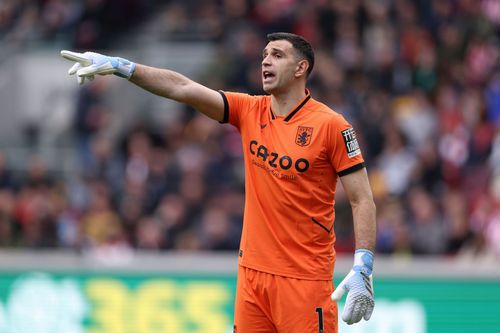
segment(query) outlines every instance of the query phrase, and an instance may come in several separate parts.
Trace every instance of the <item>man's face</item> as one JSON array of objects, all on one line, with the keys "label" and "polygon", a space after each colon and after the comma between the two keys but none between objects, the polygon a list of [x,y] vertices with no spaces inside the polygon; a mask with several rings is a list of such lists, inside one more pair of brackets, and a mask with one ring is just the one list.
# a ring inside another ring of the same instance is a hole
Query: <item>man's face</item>
[{"label": "man's face", "polygon": [[263,51],[262,70],[262,74],[263,90],[270,94],[279,92],[290,85],[294,80],[299,60],[291,43],[285,40],[270,41]]}]

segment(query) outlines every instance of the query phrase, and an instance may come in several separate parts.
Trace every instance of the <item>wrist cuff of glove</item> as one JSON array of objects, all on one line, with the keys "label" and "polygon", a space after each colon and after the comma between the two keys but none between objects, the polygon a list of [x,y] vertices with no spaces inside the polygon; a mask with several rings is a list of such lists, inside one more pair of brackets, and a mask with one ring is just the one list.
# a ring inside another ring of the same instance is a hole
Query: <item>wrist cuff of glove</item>
[{"label": "wrist cuff of glove", "polygon": [[359,249],[355,251],[354,260],[354,266],[365,266],[369,268],[371,271],[373,268],[373,263],[374,255],[372,251],[365,249]]},{"label": "wrist cuff of glove", "polygon": [[117,58],[118,62],[118,65],[117,70],[114,74],[120,77],[130,79],[130,78],[133,74],[135,72],[136,64],[126,59],[121,58]]}]

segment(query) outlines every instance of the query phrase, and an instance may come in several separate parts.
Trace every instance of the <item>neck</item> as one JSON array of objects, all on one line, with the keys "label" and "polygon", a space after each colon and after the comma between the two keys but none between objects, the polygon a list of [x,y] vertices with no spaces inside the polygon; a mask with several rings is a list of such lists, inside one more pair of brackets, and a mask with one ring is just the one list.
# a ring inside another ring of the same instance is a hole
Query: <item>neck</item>
[{"label": "neck", "polygon": [[294,106],[296,106],[299,102],[305,98],[306,94],[305,86],[298,85],[295,87],[293,87],[285,91],[271,94],[271,107],[274,114],[280,116],[284,116],[290,112]]}]

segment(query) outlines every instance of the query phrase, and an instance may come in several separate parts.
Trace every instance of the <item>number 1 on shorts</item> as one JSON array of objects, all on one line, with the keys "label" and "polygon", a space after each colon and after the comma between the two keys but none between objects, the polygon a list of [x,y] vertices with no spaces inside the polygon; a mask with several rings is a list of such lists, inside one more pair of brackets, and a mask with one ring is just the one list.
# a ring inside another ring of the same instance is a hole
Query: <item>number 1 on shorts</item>
[{"label": "number 1 on shorts", "polygon": [[318,307],[314,310],[317,312],[318,316],[318,333],[324,333],[323,316],[323,309],[320,307]]}]

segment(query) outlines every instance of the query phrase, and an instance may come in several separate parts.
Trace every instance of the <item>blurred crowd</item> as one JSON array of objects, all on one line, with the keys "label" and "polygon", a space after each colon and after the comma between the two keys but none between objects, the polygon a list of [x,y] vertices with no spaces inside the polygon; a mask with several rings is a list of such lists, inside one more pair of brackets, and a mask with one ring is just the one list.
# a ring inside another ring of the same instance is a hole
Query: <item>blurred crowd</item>
[{"label": "blurred crowd", "polygon": [[25,48],[34,44],[38,46],[44,42],[60,42],[69,47],[81,49],[90,48],[105,48],[113,38],[140,23],[154,7],[154,4],[165,2],[161,0],[45,0],[1,0],[0,5],[0,43],[5,48]]},{"label": "blurred crowd", "polygon": [[[218,54],[198,80],[212,88],[262,94],[260,66],[266,32],[287,31],[303,35],[314,45],[317,63],[308,85],[313,97],[343,114],[355,127],[367,163],[377,207],[378,234],[377,252],[398,255],[440,255],[500,258],[500,2],[493,0],[303,0],[230,0],[168,1],[157,14],[156,32],[165,40],[213,41]],[[145,122],[126,129],[118,138],[108,136],[110,110],[103,101],[109,88],[107,80],[96,80],[80,90],[76,106],[74,134],[82,167],[70,181],[53,177],[40,160],[34,156],[25,175],[11,177],[6,159],[0,159],[0,243],[4,246],[131,249],[228,250],[238,248],[244,201],[241,141],[236,131],[229,125],[221,125],[183,106],[181,115],[163,123]],[[36,10],[38,33],[64,31],[70,21],[79,33],[71,35],[69,43],[79,48],[100,48],[102,44],[95,30],[82,27],[89,6],[106,3],[111,6],[115,1],[87,0],[78,5],[68,0],[29,2],[4,0],[0,4],[0,41],[18,36],[31,12]],[[336,203],[337,252],[353,251],[354,240],[350,207],[339,185]],[[119,1],[130,5],[123,14],[130,18],[135,1]],[[112,29],[108,21],[96,16],[101,29]],[[11,14],[17,3],[24,3],[24,12]]]}]

